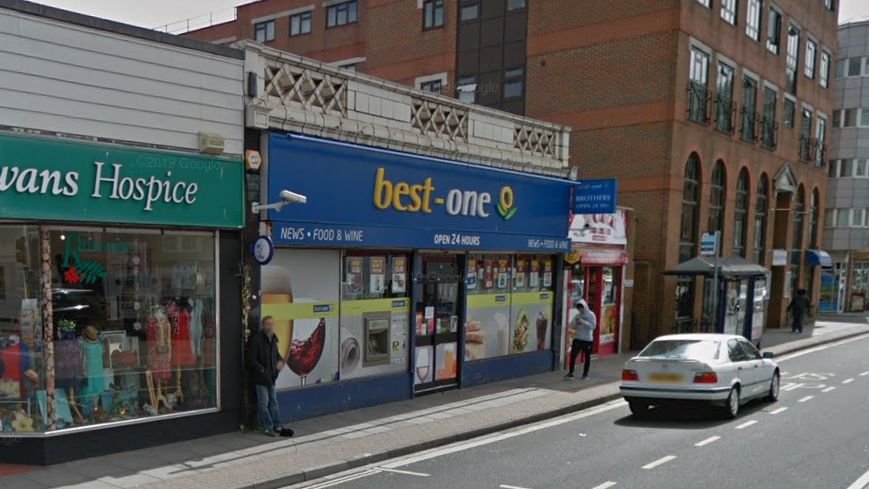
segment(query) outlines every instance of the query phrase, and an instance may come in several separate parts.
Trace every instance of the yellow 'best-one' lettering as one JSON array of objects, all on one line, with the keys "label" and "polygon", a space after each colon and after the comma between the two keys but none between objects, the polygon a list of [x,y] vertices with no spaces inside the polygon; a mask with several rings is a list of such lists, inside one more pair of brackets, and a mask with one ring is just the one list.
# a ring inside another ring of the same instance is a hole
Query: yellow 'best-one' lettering
[{"label": "yellow 'best-one' lettering", "polygon": [[411,184],[404,182],[393,183],[385,178],[385,168],[377,168],[373,200],[375,206],[379,209],[384,210],[391,207],[400,212],[417,212],[421,210],[425,213],[431,213],[431,195],[434,190],[431,178],[427,178],[423,184]]}]

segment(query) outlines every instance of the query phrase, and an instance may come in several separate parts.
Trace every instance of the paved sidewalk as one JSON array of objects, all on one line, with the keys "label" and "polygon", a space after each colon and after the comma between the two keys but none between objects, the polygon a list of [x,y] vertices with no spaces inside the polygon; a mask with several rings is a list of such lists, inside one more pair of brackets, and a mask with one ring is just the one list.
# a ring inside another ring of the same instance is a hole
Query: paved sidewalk
[{"label": "paved sidewalk", "polygon": [[[20,489],[70,488],[83,489],[109,489],[140,487],[148,489],[255,488],[277,488],[400,456],[567,414],[619,398],[617,383],[626,356],[614,356],[593,363],[591,380],[564,381],[561,373],[550,373],[513,380],[303,421],[295,425],[297,436],[291,439],[269,438],[257,433],[235,433],[53,466],[0,478],[0,487]],[[825,333],[796,335],[772,330],[765,339],[773,344],[778,337],[794,340],[766,348],[779,355],[869,332],[869,323],[856,321],[849,324],[821,321],[814,330]]]}]

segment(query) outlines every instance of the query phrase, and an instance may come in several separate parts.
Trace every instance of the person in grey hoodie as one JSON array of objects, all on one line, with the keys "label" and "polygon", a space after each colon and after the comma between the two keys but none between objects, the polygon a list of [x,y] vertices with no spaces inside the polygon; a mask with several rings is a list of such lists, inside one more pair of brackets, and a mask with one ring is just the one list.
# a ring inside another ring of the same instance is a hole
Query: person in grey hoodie
[{"label": "person in grey hoodie", "polygon": [[569,367],[569,372],[565,378],[573,379],[577,357],[582,351],[584,359],[584,367],[582,379],[587,379],[590,367],[593,342],[593,334],[597,326],[597,319],[594,313],[590,309],[585,300],[580,299],[576,305],[576,308],[578,313],[571,322],[571,326],[575,332],[575,337],[572,342],[571,347]]}]

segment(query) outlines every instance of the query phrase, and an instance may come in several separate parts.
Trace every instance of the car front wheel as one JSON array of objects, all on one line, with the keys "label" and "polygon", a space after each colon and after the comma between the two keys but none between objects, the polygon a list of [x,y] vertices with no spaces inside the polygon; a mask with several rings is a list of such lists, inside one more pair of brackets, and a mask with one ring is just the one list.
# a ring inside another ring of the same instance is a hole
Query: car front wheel
[{"label": "car front wheel", "polygon": [[629,408],[632,414],[636,418],[642,418],[648,415],[650,408],[648,404],[636,402],[629,402]]},{"label": "car front wheel", "polygon": [[738,387],[733,387],[731,390],[729,395],[725,404],[724,411],[728,419],[734,419],[738,416],[740,405],[740,393]]},{"label": "car front wheel", "polygon": [[772,377],[770,386],[768,394],[765,400],[768,402],[775,402],[778,400],[780,391],[780,375],[777,370]]}]

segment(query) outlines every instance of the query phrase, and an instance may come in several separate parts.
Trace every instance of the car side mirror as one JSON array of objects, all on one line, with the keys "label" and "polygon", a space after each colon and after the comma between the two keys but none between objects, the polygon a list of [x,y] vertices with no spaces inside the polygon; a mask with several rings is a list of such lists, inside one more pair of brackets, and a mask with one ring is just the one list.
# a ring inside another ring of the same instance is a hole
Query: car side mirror
[{"label": "car side mirror", "polygon": [[764,352],[762,356],[764,360],[765,359],[773,359],[774,357],[774,353],[772,352]]}]

